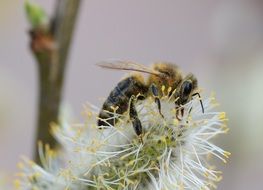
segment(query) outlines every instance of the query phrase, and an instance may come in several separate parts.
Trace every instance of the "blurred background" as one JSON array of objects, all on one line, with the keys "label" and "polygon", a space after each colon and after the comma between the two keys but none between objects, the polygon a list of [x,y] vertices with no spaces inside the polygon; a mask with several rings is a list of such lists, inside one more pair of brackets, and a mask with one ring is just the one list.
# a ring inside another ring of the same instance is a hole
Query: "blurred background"
[{"label": "blurred background", "polygon": [[[80,119],[83,104],[88,101],[100,107],[102,103],[101,97],[107,97],[109,92],[123,76],[124,72],[115,72],[103,70],[93,65],[101,60],[116,59],[132,60],[148,65],[156,61],[169,61],[178,64],[185,73],[193,72],[199,80],[199,85],[204,89],[203,94],[208,96],[212,90],[216,93],[217,99],[220,103],[219,110],[226,111],[229,119],[228,125],[230,129],[229,135],[220,136],[217,140],[219,145],[232,153],[227,165],[219,163],[219,168],[224,171],[223,179],[219,184],[218,189],[262,189],[263,169],[263,126],[261,122],[263,115],[263,0],[223,0],[219,1],[203,0],[198,1],[194,0],[163,0],[134,0],[130,1],[116,0],[107,1],[97,0],[87,0],[82,2],[74,37],[68,62],[67,75],[64,91],[64,102],[70,106],[75,114],[76,120]],[[36,64],[28,46],[29,40],[28,34],[29,26],[26,20],[24,10],[24,2],[20,0],[0,0],[0,7],[0,169],[0,181],[7,182],[6,177],[11,178],[17,170],[16,165],[22,154],[31,158],[33,146],[37,111],[37,87],[38,82]],[[46,9],[49,14],[53,12],[55,0],[34,0]]]}]

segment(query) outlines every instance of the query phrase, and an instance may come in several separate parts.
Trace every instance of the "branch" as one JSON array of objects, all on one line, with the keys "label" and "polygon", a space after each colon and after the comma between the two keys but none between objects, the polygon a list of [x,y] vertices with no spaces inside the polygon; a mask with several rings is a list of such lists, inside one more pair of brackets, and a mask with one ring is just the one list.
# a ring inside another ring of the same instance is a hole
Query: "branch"
[{"label": "branch", "polygon": [[62,94],[67,57],[68,57],[69,50],[78,11],[81,0],[58,0],[55,12],[55,16],[51,22],[52,24],[47,27],[39,26],[34,28],[30,31],[31,37],[31,48],[37,60],[39,75],[39,95],[38,124],[36,134],[35,152],[34,157],[36,162],[40,165],[40,158],[39,158],[37,141],[41,140],[44,144],[48,143],[53,148],[55,148],[57,144],[54,138],[49,131],[49,127],[51,122],[59,123],[59,111],[62,98]]}]

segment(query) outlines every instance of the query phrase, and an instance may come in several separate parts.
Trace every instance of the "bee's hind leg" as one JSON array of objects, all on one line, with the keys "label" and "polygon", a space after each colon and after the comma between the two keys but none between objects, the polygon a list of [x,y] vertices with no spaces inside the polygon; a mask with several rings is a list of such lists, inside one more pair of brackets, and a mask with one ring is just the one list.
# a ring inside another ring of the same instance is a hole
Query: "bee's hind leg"
[{"label": "bee's hind leg", "polygon": [[161,105],[160,101],[159,94],[158,90],[155,84],[152,84],[150,87],[150,89],[155,99],[155,103],[157,104],[160,116],[161,115],[164,119],[164,117],[161,111]]},{"label": "bee's hind leg", "polygon": [[138,114],[136,110],[134,102],[136,101],[136,100],[135,96],[131,96],[129,103],[129,116],[131,121],[136,134],[140,137],[142,143],[143,143],[142,136],[143,130],[142,132],[142,127],[141,122],[138,117]]}]

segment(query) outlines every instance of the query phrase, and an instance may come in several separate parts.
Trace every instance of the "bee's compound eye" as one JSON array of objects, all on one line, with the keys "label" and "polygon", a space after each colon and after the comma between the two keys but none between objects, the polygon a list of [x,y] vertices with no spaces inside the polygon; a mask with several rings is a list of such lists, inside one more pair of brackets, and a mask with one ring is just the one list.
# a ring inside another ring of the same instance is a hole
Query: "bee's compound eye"
[{"label": "bee's compound eye", "polygon": [[182,92],[184,96],[186,96],[190,95],[190,94],[192,90],[193,86],[191,81],[185,81],[182,85]]}]

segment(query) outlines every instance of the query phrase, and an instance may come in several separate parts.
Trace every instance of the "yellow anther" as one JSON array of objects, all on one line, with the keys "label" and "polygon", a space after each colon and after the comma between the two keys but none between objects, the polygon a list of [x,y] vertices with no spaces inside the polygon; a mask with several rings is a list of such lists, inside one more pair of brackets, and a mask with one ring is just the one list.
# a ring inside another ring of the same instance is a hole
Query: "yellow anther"
[{"label": "yellow anther", "polygon": [[[215,170],[216,168],[216,166],[215,165],[212,165],[208,166],[208,169],[211,170]],[[215,172],[218,173],[219,173],[219,171]]]},{"label": "yellow anther", "polygon": [[120,184],[124,189],[126,187],[125,184],[121,183]]},{"label": "yellow anther", "polygon": [[222,132],[227,133],[228,133],[230,129],[228,128],[227,128]]},{"label": "yellow anther", "polygon": [[162,142],[166,142],[166,136],[161,136],[161,140]]},{"label": "yellow anther", "polygon": [[28,176],[29,180],[33,182],[37,180],[37,179],[40,175],[39,176],[36,172],[36,174],[31,174],[33,175]]},{"label": "yellow anther", "polygon": [[135,162],[135,160],[131,160],[130,162],[129,160],[128,166],[132,166]]},{"label": "yellow anther", "polygon": [[204,177],[209,177],[209,173],[207,171],[205,172],[204,173]]},{"label": "yellow anther", "polygon": [[14,175],[17,177],[26,177],[28,175],[22,172],[19,172]]},{"label": "yellow anther", "polygon": [[97,150],[94,148],[90,148],[89,151],[93,153],[96,153]]},{"label": "yellow anther", "polygon": [[40,139],[38,142],[38,147],[42,147],[43,145],[42,141]]},{"label": "yellow anther", "polygon": [[83,113],[86,114],[87,117],[90,118],[91,118],[93,114],[90,110],[87,110]]},{"label": "yellow anther", "polygon": [[182,181],[179,186],[179,188],[180,190],[184,190],[184,186]]},{"label": "yellow anther", "polygon": [[14,185],[16,189],[20,189],[21,187],[21,182],[18,180],[14,180]]},{"label": "yellow anther", "polygon": [[49,144],[45,144],[45,150],[48,152],[50,149],[50,145]]},{"label": "yellow anther", "polygon": [[212,154],[210,153],[209,152],[206,156],[207,160],[210,160],[212,158]]},{"label": "yellow anther", "polygon": [[110,176],[109,173],[104,173],[103,175],[107,177]]},{"label": "yellow anther", "polygon": [[215,99],[215,92],[213,90],[210,94],[210,99]]},{"label": "yellow anther", "polygon": [[224,178],[222,176],[218,176],[217,178],[217,182],[219,182]]},{"label": "yellow anther", "polygon": [[226,118],[226,113],[225,112],[221,112],[219,115],[219,119],[221,120],[225,120]]},{"label": "yellow anther", "polygon": [[174,125],[177,126],[179,125],[179,123],[178,119],[174,119],[173,122]]},{"label": "yellow anther", "polygon": [[161,88],[162,92],[166,91],[165,90],[165,86],[163,84]]},{"label": "yellow anther", "polygon": [[97,179],[100,180],[104,180],[104,177],[101,175],[99,175]]},{"label": "yellow anther", "polygon": [[32,161],[32,160],[28,160],[28,164],[32,167],[36,165],[37,164]]},{"label": "yellow anther", "polygon": [[74,147],[74,152],[80,152],[81,150],[81,148],[80,147],[76,147],[75,149]]},{"label": "yellow anther", "polygon": [[167,91],[168,93],[168,94],[172,91],[172,87],[169,87]]},{"label": "yellow anther", "polygon": [[33,186],[32,189],[33,190],[40,190],[37,186]]},{"label": "yellow anther", "polygon": [[120,156],[120,160],[123,160],[127,157],[129,156],[125,155],[121,157]]},{"label": "yellow anther", "polygon": [[[93,129],[98,129],[98,126],[95,124],[90,124],[92,125],[87,125],[89,126]],[[102,131],[101,129],[100,131]]]},{"label": "yellow anther", "polygon": [[228,157],[232,154],[230,152],[226,151],[224,151],[223,155],[228,158],[230,158]]},{"label": "yellow anther", "polygon": [[20,161],[17,165],[17,166],[19,169],[23,169],[24,168],[24,164],[21,162]]}]

